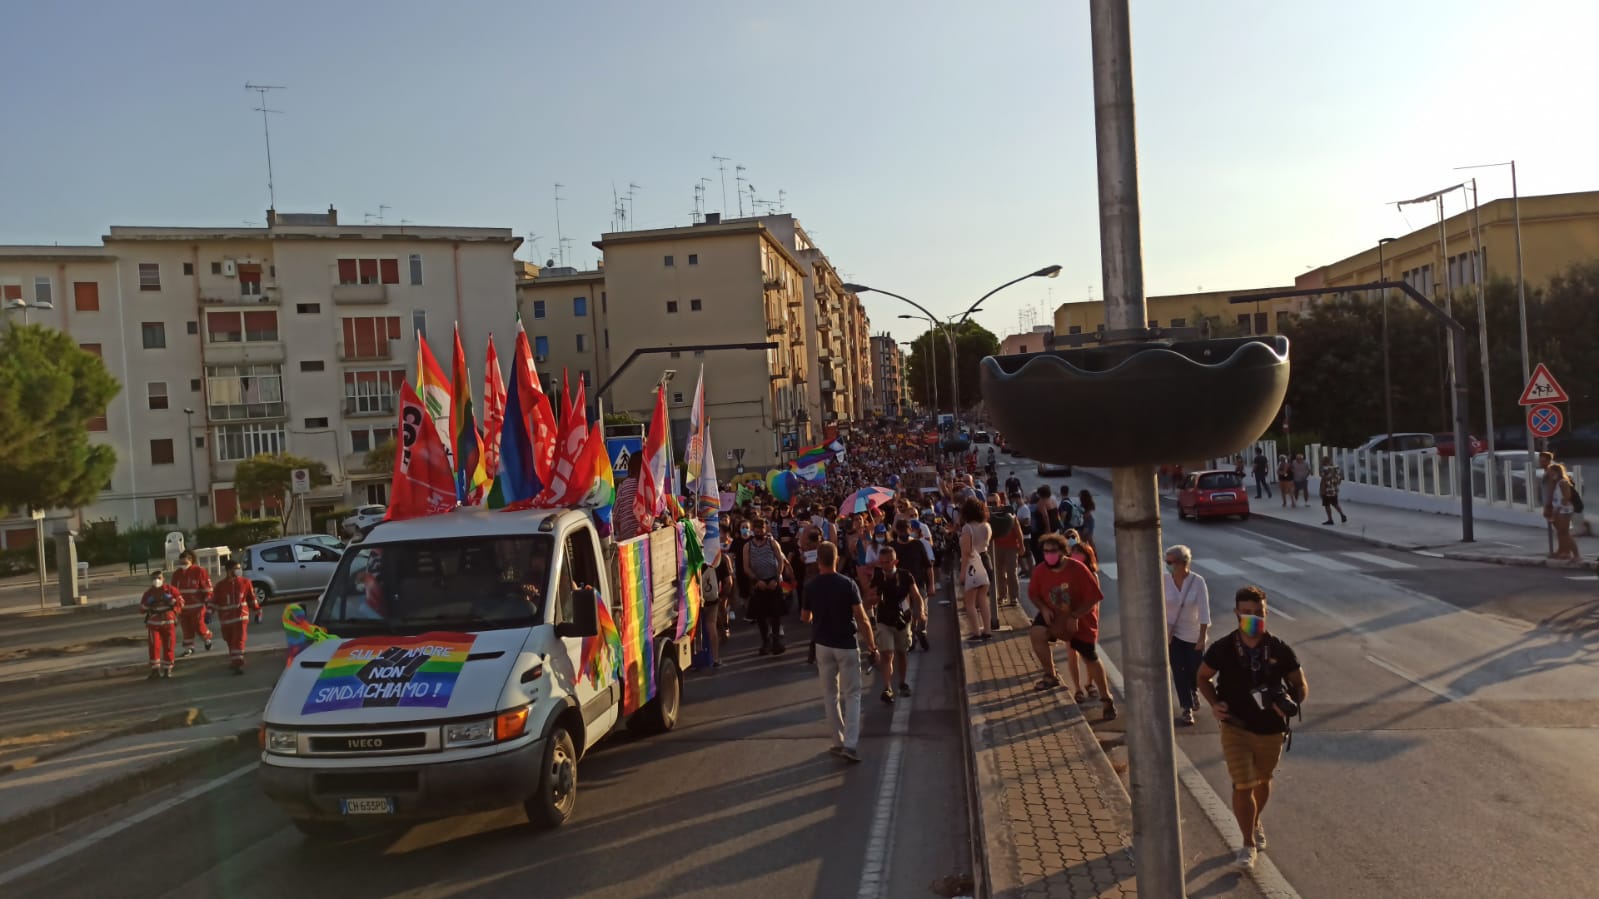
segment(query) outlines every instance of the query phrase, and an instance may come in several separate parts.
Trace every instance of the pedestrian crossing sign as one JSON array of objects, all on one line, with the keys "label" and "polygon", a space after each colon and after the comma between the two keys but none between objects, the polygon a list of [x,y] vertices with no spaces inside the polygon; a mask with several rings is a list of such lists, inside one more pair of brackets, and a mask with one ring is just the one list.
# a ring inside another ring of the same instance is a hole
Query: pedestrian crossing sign
[{"label": "pedestrian crossing sign", "polygon": [[1519,405],[1528,406],[1552,403],[1569,403],[1569,396],[1559,384],[1544,364],[1540,362],[1535,368],[1519,400]]}]

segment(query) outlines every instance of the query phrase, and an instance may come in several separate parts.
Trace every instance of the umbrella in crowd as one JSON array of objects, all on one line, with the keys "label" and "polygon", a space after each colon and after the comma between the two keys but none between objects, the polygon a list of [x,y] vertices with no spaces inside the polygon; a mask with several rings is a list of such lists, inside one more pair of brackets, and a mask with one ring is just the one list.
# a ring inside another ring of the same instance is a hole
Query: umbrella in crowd
[{"label": "umbrella in crowd", "polygon": [[891,501],[895,495],[894,491],[883,487],[872,486],[860,489],[847,498],[840,506],[839,511],[840,516],[847,516],[866,511],[883,503]]}]

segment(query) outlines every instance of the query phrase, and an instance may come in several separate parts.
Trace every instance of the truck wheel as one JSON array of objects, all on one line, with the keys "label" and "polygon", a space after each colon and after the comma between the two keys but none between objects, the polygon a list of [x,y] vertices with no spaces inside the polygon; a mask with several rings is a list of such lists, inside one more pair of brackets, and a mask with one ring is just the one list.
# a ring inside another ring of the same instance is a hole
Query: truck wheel
[{"label": "truck wheel", "polygon": [[556,725],[547,739],[537,792],[524,801],[524,810],[531,824],[541,829],[550,829],[561,826],[571,817],[575,808],[577,785],[577,755],[570,735],[564,726]]},{"label": "truck wheel", "polygon": [[297,819],[291,819],[292,824],[302,835],[312,840],[339,840],[349,836],[349,831],[343,822],[314,819]]},{"label": "truck wheel", "polygon": [[675,650],[667,650],[658,670],[657,695],[629,720],[629,726],[638,732],[656,734],[674,729],[678,716],[681,694],[681,678],[678,669]]}]

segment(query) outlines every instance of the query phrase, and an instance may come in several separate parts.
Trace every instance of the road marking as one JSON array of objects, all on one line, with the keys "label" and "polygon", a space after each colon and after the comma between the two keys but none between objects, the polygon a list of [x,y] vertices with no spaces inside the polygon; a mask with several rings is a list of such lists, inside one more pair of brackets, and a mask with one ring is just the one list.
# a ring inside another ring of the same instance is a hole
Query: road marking
[{"label": "road marking", "polygon": [[1441,553],[1432,551],[1420,550],[1416,550],[1415,554],[1432,558],[1443,559],[1446,557]]},{"label": "road marking", "polygon": [[1243,560],[1264,569],[1279,573],[1300,573],[1302,569],[1287,565],[1272,557],[1266,556],[1244,557]]},{"label": "road marking", "polygon": [[[1231,845],[1228,834],[1237,831],[1238,826],[1229,801],[1222,798],[1203,776],[1183,750],[1173,741],[1174,758],[1179,781],[1186,787],[1196,803],[1226,844]],[[1273,899],[1300,899],[1299,895],[1277,868],[1268,856],[1263,853],[1257,856],[1256,865],[1249,873],[1263,893]],[[1116,692],[1126,695],[1119,670],[1107,657],[1108,653],[1101,655],[1107,677]]]},{"label": "road marking", "polygon": [[1289,621],[1296,621],[1296,617],[1283,610],[1280,598],[1272,598],[1269,602],[1269,616],[1280,618]]},{"label": "road marking", "polygon": [[1261,539],[1267,540],[1298,552],[1307,552],[1311,551],[1309,548],[1297,545],[1265,534],[1252,532],[1252,536]]},{"label": "road marking", "polygon": [[1350,565],[1329,556],[1317,553],[1308,553],[1297,556],[1299,559],[1310,564],[1333,571],[1345,572],[1358,570],[1356,566]]},{"label": "road marking", "polygon": [[1575,575],[1573,576],[1567,576],[1567,579],[1577,581],[1594,581],[1599,580],[1599,575]]},{"label": "road marking", "polygon": [[[880,899],[885,895],[888,882],[890,850],[904,746],[913,699],[897,702],[890,722],[888,747],[886,751],[882,779],[875,806],[858,893],[859,899]],[[913,680],[919,664],[919,655],[910,654],[903,677],[908,682]]]},{"label": "road marking", "polygon": [[0,885],[10,883],[86,850],[128,829],[151,819],[175,807],[228,784],[256,770],[259,762],[253,761],[248,764],[190,789],[70,843],[0,875]]},{"label": "road marking", "polygon": [[1113,579],[1117,579],[1117,564],[1112,562],[1101,562],[1098,566],[1103,577],[1107,577]]},{"label": "road marking", "polygon": [[1410,563],[1383,557],[1374,553],[1360,552],[1344,552],[1345,556],[1392,569],[1412,569],[1417,567]]},{"label": "road marking", "polygon": [[1193,564],[1215,575],[1222,576],[1242,576],[1246,574],[1244,570],[1223,562],[1206,558]]},{"label": "road marking", "polygon": [[1439,697],[1450,701],[1459,702],[1466,701],[1464,697],[1447,688],[1434,686],[1421,678],[1380,657],[1368,654],[1365,657],[1367,661]]}]

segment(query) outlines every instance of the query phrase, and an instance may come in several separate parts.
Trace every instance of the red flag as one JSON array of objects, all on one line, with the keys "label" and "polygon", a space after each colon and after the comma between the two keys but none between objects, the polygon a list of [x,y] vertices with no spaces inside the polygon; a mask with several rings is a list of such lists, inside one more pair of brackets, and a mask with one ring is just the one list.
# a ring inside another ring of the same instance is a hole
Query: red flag
[{"label": "red flag", "polygon": [[390,501],[384,520],[399,520],[448,511],[456,506],[456,491],[450,459],[427,410],[409,382],[403,382],[400,394],[399,429]]},{"label": "red flag", "polygon": [[634,510],[642,529],[649,530],[655,517],[665,509],[670,474],[667,447],[669,432],[664,388],[658,386],[656,403],[642,451],[644,461],[639,475],[640,481],[635,501]]},{"label": "red flag", "polygon": [[[574,410],[570,404],[562,421],[561,434],[550,485],[540,499],[540,503],[547,506],[573,506],[581,501],[592,485],[592,463],[588,448],[589,430],[581,404]],[[581,399],[582,389],[580,384],[579,393]]]},{"label": "red flag", "polygon": [[572,413],[573,405],[573,398],[569,384],[567,368],[563,367],[562,376],[562,392],[563,404],[560,411],[563,426]]},{"label": "red flag", "polygon": [[524,330],[518,321],[517,343],[521,358],[525,359],[526,379],[517,382],[525,391],[519,396],[523,414],[528,416],[533,449],[536,475],[541,483],[550,484],[552,476],[558,433],[555,417],[548,396],[544,393],[531,350]]},{"label": "red flag", "polygon": [[498,473],[500,455],[499,446],[501,429],[505,411],[507,391],[498,362],[497,354],[491,333],[487,346],[485,367],[484,406],[482,453],[477,480],[481,483],[492,483]]}]

